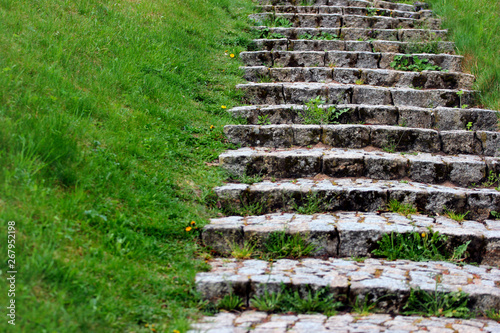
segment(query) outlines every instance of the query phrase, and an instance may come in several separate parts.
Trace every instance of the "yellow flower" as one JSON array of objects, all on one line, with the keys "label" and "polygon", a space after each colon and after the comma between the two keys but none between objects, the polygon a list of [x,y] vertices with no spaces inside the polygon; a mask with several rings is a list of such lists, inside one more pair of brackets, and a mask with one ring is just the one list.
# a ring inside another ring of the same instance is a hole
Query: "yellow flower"
[{"label": "yellow flower", "polygon": [[180,333],[180,331],[178,330],[173,330],[173,333]]},{"label": "yellow flower", "polygon": [[[211,124],[210,129],[214,129],[215,128],[213,124],[212,126]],[[193,222],[194,222],[194,221],[193,220]]]},{"label": "yellow flower", "polygon": [[426,237],[426,233],[422,233],[421,235],[424,239]]},{"label": "yellow flower", "polygon": [[227,107],[224,105],[221,106],[222,109],[226,109]]},{"label": "yellow flower", "polygon": [[[193,225],[197,223],[195,221],[190,221],[192,222],[189,224]],[[213,125],[212,124],[212,126],[213,126]]]},{"label": "yellow flower", "polygon": [[184,229],[188,232],[192,230],[192,228],[191,227],[187,227]]},{"label": "yellow flower", "polygon": [[230,58],[234,58],[236,56],[234,54],[230,54]]}]

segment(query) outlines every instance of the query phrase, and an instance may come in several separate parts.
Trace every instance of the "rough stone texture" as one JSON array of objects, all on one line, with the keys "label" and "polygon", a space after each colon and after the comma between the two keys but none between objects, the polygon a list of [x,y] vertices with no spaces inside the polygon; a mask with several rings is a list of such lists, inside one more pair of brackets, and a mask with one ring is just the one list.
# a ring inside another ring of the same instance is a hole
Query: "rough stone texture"
[{"label": "rough stone texture", "polygon": [[496,309],[500,306],[500,288],[497,283],[500,279],[500,270],[489,266],[458,266],[452,263],[442,262],[413,262],[405,260],[388,261],[377,259],[367,259],[363,262],[331,258],[327,260],[315,259],[292,260],[288,259],[277,260],[272,263],[258,260],[249,260],[239,261],[232,259],[217,259],[210,261],[212,268],[211,272],[197,274],[196,279],[197,289],[205,299],[213,300],[218,299],[231,292],[249,301],[254,295],[260,295],[266,290],[278,290],[284,284],[303,293],[310,289],[329,287],[328,292],[335,296],[343,295],[352,301],[357,298],[373,300],[387,294],[392,295],[377,303],[378,310],[398,312],[405,303],[411,288],[419,288],[428,292],[434,292],[438,281],[440,291],[447,292],[462,291],[468,294],[471,309],[482,311]]},{"label": "rough stone texture", "polygon": [[330,214],[323,214],[305,215],[290,213],[279,213],[256,216],[243,217],[235,216],[211,219],[209,224],[204,227],[202,237],[204,244],[223,254],[229,254],[233,243],[240,246],[247,242],[253,242],[259,246],[263,244],[271,232],[284,232],[288,234],[299,234],[303,236],[317,247],[311,255],[326,255],[336,257],[372,257],[371,252],[377,247],[377,243],[384,235],[393,233],[402,234],[414,232],[423,233],[428,233],[429,228],[449,237],[444,246],[450,250],[470,240],[468,251],[473,261],[478,263],[485,262],[491,265],[496,265],[500,264],[500,259],[491,254],[498,250],[500,235],[500,224],[492,220],[488,220],[483,223],[472,221],[465,221],[461,223],[446,217],[430,217],[422,215],[415,215],[407,217],[394,213],[381,213],[346,212],[341,211]]},{"label": "rough stone texture", "polygon": [[275,182],[265,181],[251,185],[239,184],[228,184],[214,189],[221,203],[234,209],[243,202],[251,201],[260,203],[264,213],[276,210],[291,210],[295,202],[307,199],[307,195],[316,195],[324,204],[324,211],[347,210],[370,211],[376,211],[381,207],[386,206],[389,200],[393,199],[414,205],[421,212],[441,215],[445,213],[445,207],[452,209],[457,213],[468,213],[467,218],[483,220],[489,218],[491,211],[499,211],[500,205],[500,192],[493,189],[471,189],[413,182],[403,182],[391,180],[382,180],[338,178],[329,178],[322,180],[316,180],[299,178],[294,180],[282,180]]},{"label": "rough stone texture", "polygon": [[[460,186],[476,185],[485,182],[489,173],[497,173],[498,163],[490,164],[480,157],[463,155],[455,156],[436,156],[424,153],[406,154],[391,153],[353,149],[329,149],[325,148],[295,149],[242,148],[237,150],[232,150],[220,155],[219,160],[221,166],[232,174],[240,176],[249,175],[273,176],[282,178],[305,177],[313,177],[319,174],[334,177],[367,177],[373,179],[402,179],[406,178],[416,181],[431,183],[442,183],[447,181]],[[364,126],[341,126],[342,131],[332,131],[333,136],[328,136],[341,145],[348,146],[357,143],[349,141],[349,135],[362,140],[363,132],[359,137],[355,136]],[[318,126],[303,125],[298,127],[295,138],[299,143],[314,144],[321,132]]]},{"label": "rough stone texture", "polygon": [[493,333],[500,331],[500,324],[492,320],[480,319],[472,319],[468,320],[449,318],[428,318],[416,316],[392,316],[385,314],[371,314],[367,316],[359,316],[351,314],[341,314],[329,317],[318,315],[269,314],[255,311],[246,311],[239,314],[222,312],[213,316],[207,316],[191,326],[189,333],[283,333],[287,332],[292,333],[328,332],[337,333],[358,333],[362,332],[393,333],[427,332],[436,333],[478,333],[482,332]]}]

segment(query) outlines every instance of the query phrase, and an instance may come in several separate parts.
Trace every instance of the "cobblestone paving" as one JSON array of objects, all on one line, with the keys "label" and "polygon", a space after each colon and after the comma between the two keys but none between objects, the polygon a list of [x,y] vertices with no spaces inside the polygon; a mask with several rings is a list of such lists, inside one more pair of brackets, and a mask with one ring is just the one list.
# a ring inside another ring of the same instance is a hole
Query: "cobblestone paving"
[{"label": "cobblestone paving", "polygon": [[491,320],[478,319],[466,320],[447,318],[428,318],[413,316],[392,316],[385,314],[374,314],[367,316],[359,316],[348,314],[327,317],[323,315],[285,315],[279,314],[269,315],[263,312],[247,311],[240,314],[228,313],[220,313],[212,317],[205,317],[198,323],[193,326],[189,333],[286,333],[320,333],[324,332],[335,333],[455,333],[473,333],[486,332],[495,333],[500,332],[500,324]]},{"label": "cobblestone paving", "polygon": [[254,295],[261,295],[266,290],[270,292],[278,292],[284,283],[304,294],[309,288],[316,289],[329,286],[329,293],[336,295],[346,295],[352,302],[359,295],[372,301],[384,296],[377,304],[378,308],[388,311],[400,311],[408,296],[411,288],[418,288],[432,293],[436,290],[449,292],[462,291],[469,294],[470,306],[474,309],[482,311],[500,308],[500,270],[489,266],[458,265],[444,262],[413,262],[406,260],[389,261],[374,259],[367,259],[362,262],[351,260],[330,258],[326,260],[318,259],[307,259],[295,260],[283,259],[272,262],[253,260],[217,259],[210,261],[212,271],[197,274],[196,281],[197,289],[205,299],[219,299],[226,294],[233,293],[242,297],[248,301]]},{"label": "cobblestone paving", "polygon": [[472,221],[457,222],[447,217],[429,217],[421,215],[415,215],[408,217],[393,213],[336,212],[331,214],[302,215],[298,214],[282,213],[246,217],[234,216],[209,220],[210,224],[204,227],[202,237],[204,243],[219,252],[228,254],[235,244],[242,246],[246,242],[255,242],[261,245],[271,232],[284,231],[290,234],[301,234],[308,241],[318,247],[313,255],[325,255],[337,257],[361,257],[370,256],[377,242],[384,234],[417,232],[422,233],[429,233],[428,228],[448,237],[446,247],[450,250],[460,244],[470,241],[468,249],[473,261],[495,265],[499,265],[500,239],[500,223],[494,220],[487,220],[483,223]]}]

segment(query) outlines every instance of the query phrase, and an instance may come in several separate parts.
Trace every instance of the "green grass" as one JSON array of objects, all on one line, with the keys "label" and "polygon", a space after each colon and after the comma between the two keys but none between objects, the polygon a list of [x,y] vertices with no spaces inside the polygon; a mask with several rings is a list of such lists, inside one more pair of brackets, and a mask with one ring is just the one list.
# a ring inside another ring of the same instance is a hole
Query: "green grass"
[{"label": "green grass", "polygon": [[[17,326],[7,328],[6,320],[0,321],[0,330],[12,332],[146,332],[145,324],[154,324],[158,332],[186,331],[189,321],[197,316],[202,305],[194,287],[194,274],[205,268],[202,250],[197,244],[195,230],[188,232],[184,229],[194,220],[200,226],[218,210],[210,208],[212,188],[223,181],[225,173],[207,165],[228,147],[222,132],[223,125],[233,122],[221,106],[232,107],[240,102],[234,84],[241,82],[238,57],[230,58],[248,45],[246,14],[252,11],[252,1],[242,0],[126,1],[0,0],[0,164],[0,219],[5,231],[9,219],[17,222]],[[1,253],[7,253],[6,242],[0,242]],[[0,303],[7,304],[6,293],[1,292]]]},{"label": "green grass", "polygon": [[438,291],[437,284],[434,292],[428,292],[424,290],[416,289],[411,288],[409,298],[403,309],[405,315],[439,316],[461,318],[467,319],[474,316],[474,314],[467,305],[468,301],[468,294],[460,291],[454,292],[446,292]]},{"label": "green grass", "polygon": [[427,233],[422,233],[414,232],[407,234],[400,234],[394,233],[388,234],[384,234],[381,240],[377,242],[378,246],[372,253],[377,256],[384,257],[390,260],[405,259],[415,261],[441,261],[462,262],[467,256],[466,251],[470,241],[457,247],[451,252],[447,251],[445,247],[447,237],[431,230]]},{"label": "green grass", "polygon": [[444,18],[443,27],[451,30],[450,37],[456,44],[460,55],[464,55],[466,68],[476,75],[477,81],[474,87],[482,92],[481,100],[485,107],[500,111],[500,64],[498,60],[500,56],[500,15],[500,3],[496,0],[479,0],[475,1],[465,0],[428,0],[436,14]]},{"label": "green grass", "polygon": [[397,213],[407,217],[411,217],[410,216],[418,213],[418,211],[416,207],[409,203],[402,203],[394,199],[390,199],[387,205],[387,210],[391,212]]}]

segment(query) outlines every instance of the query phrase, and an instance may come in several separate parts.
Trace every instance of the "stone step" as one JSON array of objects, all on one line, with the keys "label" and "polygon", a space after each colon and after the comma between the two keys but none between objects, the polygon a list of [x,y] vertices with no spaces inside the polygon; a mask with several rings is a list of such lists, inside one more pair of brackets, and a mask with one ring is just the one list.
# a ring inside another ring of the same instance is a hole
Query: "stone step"
[{"label": "stone step", "polygon": [[293,39],[300,39],[299,36],[309,35],[314,36],[328,35],[335,36],[342,40],[351,41],[383,40],[388,41],[413,42],[436,41],[446,40],[447,36],[447,30],[412,29],[375,29],[353,28],[291,28],[275,27],[257,26],[252,29],[259,31],[260,38],[266,38],[271,35],[280,35],[284,38]]},{"label": "stone step", "polygon": [[458,55],[438,54],[424,54],[426,53],[408,55],[397,53],[385,53],[358,51],[256,51],[240,52],[240,57],[246,66],[261,66],[281,68],[282,67],[325,67],[387,69],[392,69],[391,64],[397,55],[409,60],[413,64],[413,57],[417,57],[420,59],[428,59],[430,65],[438,66],[445,70],[453,72],[460,72],[462,67],[463,57]]},{"label": "stone step", "polygon": [[433,333],[443,332],[468,333],[491,333],[500,332],[500,325],[496,321],[484,319],[471,319],[465,320],[461,319],[438,317],[404,316],[392,316],[388,314],[372,314],[360,316],[359,314],[341,314],[328,317],[322,314],[268,314],[264,312],[250,311],[239,313],[222,312],[212,316],[205,316],[196,323],[192,324],[191,329],[188,333],[271,333],[309,333],[313,332],[350,333],[368,332],[373,333],[383,332],[394,333],[426,332]]},{"label": "stone step", "polygon": [[471,219],[482,220],[489,218],[491,211],[500,211],[500,192],[492,189],[471,189],[427,184],[408,181],[378,180],[365,179],[331,178],[323,177],[323,180],[305,179],[280,180],[276,182],[266,181],[250,185],[242,184],[228,184],[215,188],[215,192],[221,205],[233,214],[244,209],[258,210],[258,214],[280,211],[292,211],[294,207],[302,205],[313,197],[322,205],[322,211],[327,212],[340,210],[372,212],[386,206],[391,199],[414,205],[419,211],[430,215],[443,214],[446,207],[453,209],[455,213],[463,214],[469,211],[467,218]]},{"label": "stone step", "polygon": [[[423,6],[421,5],[417,6],[406,4],[399,3],[395,3],[388,1],[383,1],[377,0],[373,1],[357,0],[310,0],[306,2],[307,6],[333,6],[356,7],[373,7],[383,9],[406,11],[413,12],[421,10]],[[281,5],[290,6],[300,6],[305,4],[302,0],[260,0],[258,3],[261,5],[270,5],[277,6]]]},{"label": "stone step", "polygon": [[427,43],[425,42],[420,43],[391,41],[355,41],[333,40],[290,40],[284,38],[280,39],[255,39],[254,41],[256,50],[267,51],[347,51],[386,53],[400,53],[404,54],[415,53],[421,53],[425,49],[427,54],[437,54],[441,53],[450,54],[454,54],[455,46],[454,42],[445,42],[439,41]]},{"label": "stone step", "polygon": [[257,6],[257,12],[262,13],[288,13],[295,14],[331,14],[348,15],[377,16],[401,18],[408,18],[419,19],[431,17],[433,16],[432,11],[424,10],[418,12],[404,11],[386,9],[370,7],[359,7],[337,6],[327,6],[323,5],[315,6],[303,6],[281,5],[274,6],[270,5],[265,5],[263,6]]},{"label": "stone step", "polygon": [[256,251],[265,250],[265,244],[270,234],[274,232],[284,232],[289,235],[300,235],[306,242],[315,246],[311,256],[348,257],[373,257],[372,251],[379,247],[377,243],[384,235],[397,234],[407,234],[415,232],[428,234],[430,229],[448,237],[443,247],[448,253],[452,253],[455,248],[470,241],[467,249],[471,262],[498,266],[500,262],[500,222],[493,220],[487,220],[483,223],[468,220],[460,223],[445,216],[432,217],[421,215],[414,215],[406,217],[396,213],[335,212],[331,214],[320,214],[308,215],[288,213],[282,213],[246,217],[234,216],[212,219],[208,225],[204,226],[202,234],[203,243],[220,254],[227,255],[231,253],[235,246],[243,247],[246,243],[254,245]]},{"label": "stone step", "polygon": [[476,131],[439,131],[428,129],[381,125],[339,124],[335,125],[316,125],[284,124],[282,125],[228,125],[224,127],[224,132],[231,143],[245,147],[260,147],[287,148],[293,146],[299,146],[303,147],[316,145],[320,145],[341,148],[356,148],[373,147],[382,149],[389,148],[395,151],[411,152],[442,153],[451,155],[458,154],[493,156],[500,157],[500,132]]},{"label": "stone step", "polygon": [[[453,156],[442,156],[425,153],[399,154],[367,149],[313,148],[272,149],[268,148],[241,148],[228,151],[219,156],[220,166],[234,176],[253,176],[258,175],[266,177],[287,178],[312,177],[323,175],[330,177],[364,177],[380,180],[401,180],[408,179],[419,182],[435,184],[445,183],[461,186],[478,186],[486,182],[490,174],[500,174],[500,158],[483,158],[476,156],[465,155]],[[335,138],[350,145],[349,139],[353,138],[358,142],[364,139],[354,135],[348,138],[340,136]],[[431,146],[435,143],[430,139],[427,145]]]},{"label": "stone step", "polygon": [[361,85],[351,85],[328,83],[248,83],[235,86],[244,92],[243,102],[247,104],[267,104],[271,105],[286,104],[303,104],[319,96],[325,102],[331,104],[364,104],[379,105],[412,106],[425,108],[446,107],[475,107],[477,102],[477,92],[469,90],[460,90],[464,93],[460,96],[458,90],[440,89],[421,90],[408,88],[389,88]]},{"label": "stone step", "polygon": [[373,302],[377,300],[377,310],[392,313],[401,313],[408,299],[411,289],[418,289],[433,294],[437,291],[447,293],[459,291],[468,294],[468,307],[472,310],[485,312],[492,309],[496,311],[500,306],[500,288],[498,284],[500,277],[500,269],[487,266],[457,265],[445,262],[412,262],[405,260],[390,261],[377,259],[367,259],[363,262],[333,258],[325,260],[308,258],[299,260],[280,259],[272,262],[260,260],[215,259],[208,262],[212,267],[212,271],[197,273],[195,281],[197,290],[204,299],[215,301],[230,293],[240,296],[248,305],[252,297],[267,292],[278,293],[284,285],[304,296],[311,290],[317,290],[327,287],[330,295],[349,301],[353,305],[357,299]]},{"label": "stone step", "polygon": [[473,75],[457,72],[425,71],[420,72],[398,71],[390,69],[350,68],[336,67],[332,68],[328,67],[279,67],[269,68],[265,66],[248,66],[240,68],[244,71],[244,79],[251,82],[332,82],[346,84],[371,85],[385,87],[395,87],[433,89],[472,89],[475,78]]},{"label": "stone step", "polygon": [[402,28],[407,29],[419,28],[434,29],[440,29],[441,23],[440,19],[428,18],[420,19],[410,18],[378,16],[354,15],[327,14],[297,13],[259,13],[250,15],[249,19],[253,20],[257,25],[269,25],[265,22],[271,22],[277,19],[285,19],[289,21],[293,27],[312,28],[337,28],[344,27],[349,28],[382,29],[398,29]]},{"label": "stone step", "polygon": [[[498,122],[497,111],[481,109],[467,109],[439,107],[434,109],[402,106],[397,107],[392,106],[357,105],[351,104],[329,105],[319,105],[320,108],[328,108],[333,106],[340,110],[347,110],[336,120],[342,124],[362,124],[385,125],[396,125],[404,127],[433,129],[445,131],[461,130],[468,129],[474,131],[498,131]],[[289,104],[283,105],[258,105],[244,106],[232,108],[228,112],[236,118],[242,119],[246,124],[303,124],[302,111],[307,108],[303,105]]]}]

